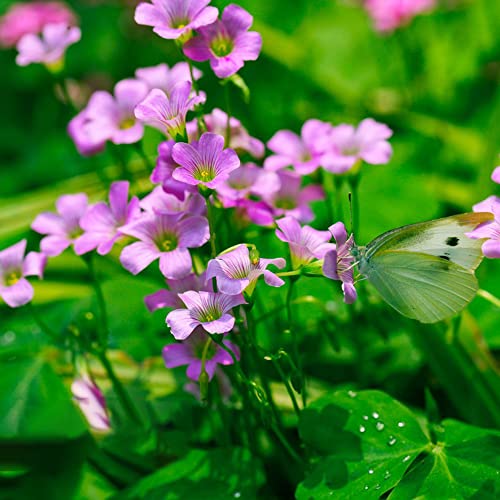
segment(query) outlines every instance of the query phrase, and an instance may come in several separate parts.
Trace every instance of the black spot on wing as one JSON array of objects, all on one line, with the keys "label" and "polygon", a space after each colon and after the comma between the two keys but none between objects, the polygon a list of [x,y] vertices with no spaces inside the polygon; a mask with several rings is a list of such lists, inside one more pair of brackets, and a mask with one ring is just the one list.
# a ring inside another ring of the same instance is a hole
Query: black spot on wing
[{"label": "black spot on wing", "polygon": [[458,245],[459,241],[460,241],[458,237],[448,237],[446,241],[446,245],[454,247]]},{"label": "black spot on wing", "polygon": [[449,261],[450,261],[450,257],[446,255],[441,255],[438,257],[444,260]]}]

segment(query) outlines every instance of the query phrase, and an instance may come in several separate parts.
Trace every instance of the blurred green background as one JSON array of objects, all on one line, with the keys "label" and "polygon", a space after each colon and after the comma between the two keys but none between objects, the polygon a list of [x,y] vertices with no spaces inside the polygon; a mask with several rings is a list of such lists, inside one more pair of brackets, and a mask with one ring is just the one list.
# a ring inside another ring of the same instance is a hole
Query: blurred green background
[{"label": "blurred green background", "polygon": [[[238,3],[255,15],[254,29],[263,33],[263,54],[257,62],[246,64],[241,74],[252,91],[249,106],[233,92],[233,111],[253,135],[266,142],[279,129],[299,130],[305,120],[313,118],[339,123],[356,123],[369,116],[388,124],[393,130],[394,157],[387,166],[364,166],[359,194],[361,221],[357,242],[363,244],[384,231],[401,225],[469,211],[473,204],[500,190],[489,178],[500,158],[500,2],[488,0],[441,0],[435,12],[416,18],[409,26],[391,35],[378,35],[359,2],[352,0],[243,0]],[[2,108],[0,124],[0,249],[26,236],[34,250],[39,238],[27,230],[38,212],[52,210],[56,199],[62,193],[87,192],[93,201],[104,197],[103,171],[115,175],[112,149],[92,158],[81,158],[64,130],[73,115],[55,95],[55,79],[41,66],[17,67],[14,50],[1,50],[0,55]],[[336,353],[320,340],[307,344],[308,368],[319,384],[345,384],[354,381],[362,387],[379,387],[404,400],[423,407],[423,387],[434,381],[444,411],[484,426],[490,421],[465,403],[456,413],[461,387],[454,396],[448,392],[454,381],[433,380],[424,361],[429,353],[408,338],[409,325],[382,308],[387,323],[375,326],[378,312],[360,318],[355,327],[358,345]],[[111,90],[118,80],[132,76],[137,68],[180,61],[175,45],[154,35],[149,27],[137,26],[133,20],[134,1],[68,1],[80,19],[83,40],[68,50],[65,76],[80,89],[75,95],[83,107],[90,92],[99,88]],[[162,281],[153,270],[135,278],[120,269],[115,255],[99,262],[99,270],[106,279],[103,290],[110,301],[111,346],[139,361],[159,353],[165,342],[164,310],[151,316],[144,308],[143,296],[160,288]],[[89,328],[84,315],[92,306],[92,296],[84,264],[73,256],[65,255],[50,262],[46,280],[36,284],[35,304],[50,324],[63,328],[70,324]],[[4,356],[38,352],[44,339],[24,311],[12,311],[0,304],[0,345]],[[471,305],[473,331],[482,332],[491,350],[500,350],[500,327],[497,309],[479,297]],[[481,287],[500,297],[500,262],[485,259],[477,273]],[[222,89],[206,63],[198,65],[205,73],[200,85],[208,94],[207,109],[225,106]],[[340,303],[340,293],[319,283],[304,282],[297,295],[333,296]],[[154,392],[173,384],[160,361],[149,388]],[[318,325],[307,304],[297,307],[299,319],[311,335]],[[137,368],[124,354],[116,359],[126,380],[134,380]],[[149,130],[145,139],[146,152],[153,157],[160,135]],[[320,203],[316,205],[319,216],[313,225],[323,228],[330,224]],[[69,358],[54,353],[53,360],[63,375]],[[269,291],[270,304],[283,301],[283,292]],[[85,488],[90,492],[99,480],[85,475]],[[345,311],[340,306],[336,327],[342,330]],[[0,0],[0,15],[14,2]],[[386,339],[372,331],[386,328]],[[272,331],[284,330],[277,318]],[[142,165],[138,156],[131,151],[132,161]],[[222,9],[228,1],[212,1]],[[347,324],[345,338],[353,333]],[[441,393],[440,381],[449,394]],[[281,248],[275,240],[273,251]]]}]

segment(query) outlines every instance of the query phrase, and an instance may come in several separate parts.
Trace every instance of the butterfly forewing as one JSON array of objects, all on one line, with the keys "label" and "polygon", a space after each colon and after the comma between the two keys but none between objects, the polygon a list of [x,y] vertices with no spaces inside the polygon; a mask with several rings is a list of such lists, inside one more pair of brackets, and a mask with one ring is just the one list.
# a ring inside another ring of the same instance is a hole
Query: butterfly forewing
[{"label": "butterfly forewing", "polygon": [[420,253],[438,257],[444,260],[450,261],[464,268],[475,270],[482,260],[481,248],[483,241],[469,238],[464,234],[473,230],[480,224],[490,220],[494,217],[489,213],[481,212],[464,214],[406,226],[387,232],[378,237],[369,244],[366,249],[366,259],[372,261],[375,256],[386,251],[404,251]]},{"label": "butterfly forewing", "polygon": [[433,323],[455,315],[463,309],[474,297],[478,288],[477,281],[472,271],[465,269],[451,261],[444,260],[438,257],[421,253],[398,251],[379,252],[371,258],[370,273],[366,276],[383,297],[385,301],[402,314],[425,323]]}]

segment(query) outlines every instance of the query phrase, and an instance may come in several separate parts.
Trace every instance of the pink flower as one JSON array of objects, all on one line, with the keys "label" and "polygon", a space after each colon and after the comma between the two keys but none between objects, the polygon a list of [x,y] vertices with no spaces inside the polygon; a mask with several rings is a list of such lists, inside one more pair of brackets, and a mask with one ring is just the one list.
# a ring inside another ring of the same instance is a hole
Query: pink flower
[{"label": "pink flower", "polygon": [[158,149],[158,155],[156,165],[150,177],[151,182],[155,184],[161,183],[164,191],[167,193],[175,195],[178,199],[183,200],[187,194],[197,192],[196,186],[174,179],[173,174],[174,170],[180,166],[172,159],[172,150],[175,143],[173,139],[159,144]]},{"label": "pink flower", "polygon": [[305,175],[312,173],[321,165],[321,158],[329,138],[332,128],[330,124],[313,119],[305,122],[302,128],[300,137],[292,131],[286,130],[279,131],[271,138],[267,144],[268,148],[276,154],[268,157],[264,163],[265,168],[271,170],[278,170],[287,167],[293,167],[298,174]]},{"label": "pink flower", "polygon": [[342,222],[337,222],[328,229],[336,240],[336,249],[328,251],[324,256],[323,273],[326,277],[336,280],[342,281],[342,288],[344,295],[344,302],[351,305],[357,298],[357,293],[354,286],[353,267],[355,260],[351,254],[351,250],[354,245],[353,234],[347,239],[347,232]]},{"label": "pink flower", "polygon": [[172,215],[176,214],[189,215],[206,215],[206,203],[204,198],[198,193],[187,193],[182,201],[172,194],[166,193],[161,186],[158,186],[148,195],[143,198],[140,203],[141,208],[147,212],[155,214],[159,214]]},{"label": "pink flower", "polygon": [[[205,344],[209,338],[201,327],[197,327],[188,339],[181,343],[171,344],[164,347],[163,352],[163,358],[167,368],[174,368],[179,366],[188,365],[186,373],[189,378],[194,381],[198,381],[201,373],[202,363],[202,355],[204,350]],[[213,378],[218,364],[226,366],[234,363],[233,359],[230,354],[211,340],[206,353],[205,364],[204,368],[207,373],[210,381]],[[240,352],[238,346],[227,340],[223,340],[224,345],[234,353],[236,359],[240,359]]]},{"label": "pink flower", "polygon": [[213,292],[212,280],[207,281],[205,272],[198,276],[192,273],[179,280],[173,279],[166,279],[166,283],[169,289],[162,289],[145,297],[145,303],[147,308],[151,312],[161,308],[172,308],[179,309],[185,307],[178,294],[188,291],[208,291]]},{"label": "pink flower", "polygon": [[139,218],[141,214],[138,197],[134,197],[128,203],[129,182],[125,181],[117,181],[111,185],[109,193],[109,205],[104,202],[100,202],[90,207],[80,220],[80,226],[84,231],[83,235],[79,238],[78,248],[80,253],[85,253],[90,251],[96,249],[98,254],[103,255],[108,254],[116,242],[125,236],[120,231],[120,227],[133,221]]},{"label": "pink flower", "polygon": [[108,140],[116,144],[131,144],[140,140],[144,133],[144,126],[134,117],[134,107],[147,96],[148,88],[144,82],[132,79],[126,79],[117,83],[114,89],[114,96],[105,91],[97,91],[91,97],[87,106],[77,116],[73,118],[68,127],[68,131],[80,153],[84,155],[90,155],[102,150]]},{"label": "pink flower", "polygon": [[101,391],[93,381],[88,376],[84,376],[72,382],[71,390],[75,400],[78,404],[82,412],[85,416],[90,426],[94,429],[100,431],[109,431],[111,427],[104,397]]},{"label": "pink flower", "polygon": [[22,67],[33,63],[42,63],[55,68],[61,63],[67,47],[79,41],[81,37],[81,32],[79,27],[71,27],[64,23],[59,24],[48,24],[43,27],[41,37],[35,34],[29,33],[23,36],[17,44],[18,55],[15,62]]},{"label": "pink flower", "polygon": [[219,135],[211,133],[204,133],[201,137],[199,141],[191,144],[182,143],[178,143],[173,146],[172,155],[174,161],[181,166],[174,170],[172,176],[176,180],[193,185],[203,185],[214,190],[221,183],[227,179],[232,171],[236,169],[240,166],[240,161],[235,152],[231,149],[224,149],[224,138]]},{"label": "pink flower", "polygon": [[289,244],[292,266],[294,270],[304,266],[315,259],[322,260],[327,252],[335,249],[335,245],[329,242],[332,234],[328,231],[320,231],[308,226],[301,226],[297,220],[289,216],[276,221],[277,226],[276,235],[280,240]]},{"label": "pink flower", "polygon": [[329,135],[323,139],[329,147],[327,151],[322,155],[321,162],[323,167],[329,171],[338,174],[346,172],[354,166],[358,160],[362,160],[370,164],[384,164],[388,162],[392,155],[392,147],[387,141],[393,134],[392,130],[384,124],[379,123],[369,118],[362,121],[357,128],[344,124],[334,127]]},{"label": "pink flower", "polygon": [[[248,132],[243,126],[239,120],[234,117],[230,117],[229,123],[230,127],[230,132],[229,143],[231,147],[238,152],[247,152],[255,158],[260,158],[264,156],[265,150],[264,144],[259,140],[250,136]],[[225,112],[218,108],[214,108],[211,113],[204,115],[204,120],[207,127],[207,131],[218,134],[225,137],[226,133],[228,116]],[[187,123],[187,130],[190,141],[191,142],[199,138],[198,124],[197,120],[193,120]]]},{"label": "pink flower", "polygon": [[67,195],[60,196],[56,202],[57,214],[49,212],[45,212],[37,216],[31,226],[33,230],[41,234],[47,235],[40,241],[40,247],[43,253],[49,256],[56,256],[60,254],[73,243],[76,255],[84,253],[85,249],[80,247],[80,236],[84,233],[79,223],[88,208],[88,200],[86,194],[80,193],[81,194]]},{"label": "pink flower", "polygon": [[[151,91],[154,88],[162,90],[167,96],[171,94],[175,86],[179,83],[187,81],[191,82],[191,76],[188,63],[184,62],[180,62],[169,68],[168,65],[163,63],[156,66],[137,69],[135,73],[136,78],[146,83]],[[193,75],[196,81],[202,76],[202,72],[194,67],[193,69]]]},{"label": "pink flower", "polygon": [[35,34],[40,33],[45,26],[49,24],[59,24],[63,23],[71,26],[75,25],[76,20],[74,14],[65,4],[58,2],[46,2],[38,1],[36,2],[17,3],[11,6],[7,13],[0,20],[0,45],[7,47],[15,46],[22,37],[27,34]]},{"label": "pink flower", "polygon": [[324,197],[324,192],[321,186],[317,185],[311,185],[301,188],[302,178],[293,172],[282,170],[277,172],[280,180],[280,188],[278,191],[262,195],[262,200],[272,207],[274,212],[275,217],[285,215],[294,217],[301,222],[308,222],[314,220],[314,214],[309,206],[310,202],[323,199]]},{"label": "pink flower", "polygon": [[244,66],[244,61],[257,59],[260,53],[262,45],[262,39],[260,33],[248,31],[253,22],[253,17],[244,9],[234,4],[230,4],[224,9],[221,20],[217,20],[212,24],[197,29],[198,36],[188,41],[183,48],[185,55],[195,61],[209,61],[214,73],[220,78],[227,78],[238,72]]},{"label": "pink flower", "polygon": [[47,259],[46,255],[32,251],[25,256],[27,240],[22,240],[0,252],[0,296],[5,302],[9,306],[14,308],[22,306],[28,303],[33,299],[34,291],[32,286],[25,277],[28,276],[36,276],[42,278]]},{"label": "pink flower", "polygon": [[173,336],[178,340],[183,340],[190,336],[193,331],[199,326],[202,326],[205,331],[212,334],[221,334],[226,333],[232,330],[235,323],[235,319],[229,312],[232,308],[246,303],[244,299],[241,295],[228,295],[220,293],[208,292],[202,291],[198,292],[192,291],[188,291],[179,295],[180,299],[184,302],[186,309],[178,309],[170,312],[166,318],[166,322],[170,328]]},{"label": "pink flower", "polygon": [[500,166],[499,166],[495,168],[491,176],[491,179],[495,182],[499,184],[500,184]]},{"label": "pink flower", "polygon": [[192,84],[189,80],[177,84],[168,95],[160,89],[153,89],[149,93],[135,108],[135,115],[137,119],[166,133],[173,139],[178,140],[183,138],[185,134],[187,112],[192,109],[197,104],[203,102],[204,98],[200,96],[191,97]]},{"label": "pink flower", "polygon": [[160,259],[160,270],[166,278],[180,279],[191,273],[192,261],[188,248],[202,247],[209,239],[209,230],[207,218],[197,216],[182,217],[182,214],[169,215],[151,214],[145,214],[140,219],[120,228],[121,232],[140,240],[125,247],[121,253],[120,260],[123,266],[134,275],[139,273],[155,260]]},{"label": "pink flower", "polygon": [[477,228],[470,232],[466,233],[466,236],[473,239],[486,239],[482,246],[482,253],[488,258],[500,258],[500,198],[495,196],[491,196],[472,207],[475,212],[491,212],[494,216],[494,220],[493,220],[480,224]]},{"label": "pink flower", "polygon": [[366,0],[365,7],[375,24],[375,28],[379,31],[384,32],[388,32],[406,24],[415,16],[431,9],[435,6],[437,0]]},{"label": "pink flower", "polygon": [[218,13],[218,9],[214,7],[207,7],[211,0],[151,0],[151,3],[142,2],[138,5],[135,12],[135,20],[138,24],[150,26],[154,27],[153,31],[161,37],[167,39],[177,39],[190,33],[190,31],[212,23],[217,19]]},{"label": "pink flower", "polygon": [[246,288],[248,291],[254,287],[258,278],[263,275],[266,283],[271,286],[275,287],[279,287],[285,284],[283,280],[267,269],[270,264],[280,269],[284,268],[286,263],[285,259],[281,258],[270,259],[258,258],[256,262],[251,260],[248,247],[245,245],[239,245],[234,250],[220,255],[208,263],[206,274],[206,278],[209,279],[216,277],[218,289],[223,293],[231,295],[241,294]]}]

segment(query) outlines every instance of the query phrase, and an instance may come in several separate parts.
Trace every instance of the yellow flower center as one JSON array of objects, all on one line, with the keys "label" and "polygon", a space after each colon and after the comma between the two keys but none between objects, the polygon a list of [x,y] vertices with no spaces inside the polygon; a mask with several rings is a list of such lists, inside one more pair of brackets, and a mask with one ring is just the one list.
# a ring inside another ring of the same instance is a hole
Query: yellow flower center
[{"label": "yellow flower center", "polygon": [[5,278],[5,285],[8,286],[12,286],[16,284],[19,280],[21,277],[21,273],[17,271],[13,271],[8,274]]},{"label": "yellow flower center", "polygon": [[292,209],[296,207],[296,202],[297,201],[292,198],[282,198],[276,201],[276,207],[281,209],[288,210]]},{"label": "yellow flower center", "polygon": [[222,36],[218,36],[212,40],[211,47],[212,52],[218,57],[224,57],[230,54],[234,47],[234,43],[230,38],[226,38]]},{"label": "yellow flower center", "polygon": [[159,246],[165,251],[167,252],[172,251],[177,248],[178,244],[178,239],[176,235],[174,234],[168,234],[163,236],[163,240],[161,242]]},{"label": "yellow flower center", "polygon": [[193,175],[195,179],[204,182],[209,182],[213,180],[216,176],[216,173],[213,167],[209,166],[202,166],[197,169],[196,170]]},{"label": "yellow flower center", "polygon": [[122,120],[119,126],[120,130],[124,130],[132,128],[135,124],[135,120],[132,118],[127,118],[123,120]]}]

